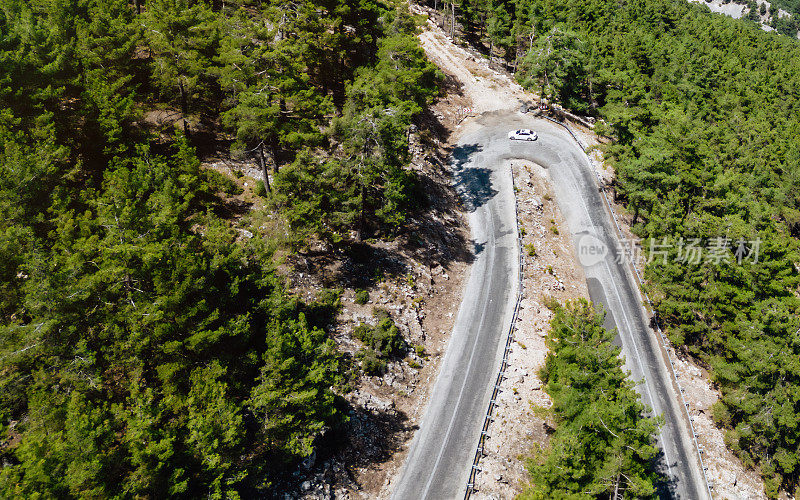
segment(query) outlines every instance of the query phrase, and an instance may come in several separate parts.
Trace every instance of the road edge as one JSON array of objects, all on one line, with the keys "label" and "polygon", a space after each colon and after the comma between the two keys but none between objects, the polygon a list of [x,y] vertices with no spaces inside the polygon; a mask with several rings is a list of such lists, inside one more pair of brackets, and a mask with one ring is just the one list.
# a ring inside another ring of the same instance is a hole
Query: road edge
[{"label": "road edge", "polygon": [[524,296],[523,274],[524,270],[524,260],[522,250],[522,241],[520,236],[519,219],[519,204],[517,194],[517,189],[513,169],[509,165],[509,173],[511,180],[514,203],[517,262],[517,291],[515,304],[507,334],[500,367],[491,394],[472,464],[465,491],[464,500],[469,499],[476,488],[474,488],[476,476],[481,470],[479,466],[480,459],[485,455],[484,450],[485,440],[489,436],[488,430],[493,420],[493,414],[502,381],[505,377],[505,371],[509,364],[508,357],[511,351],[520,305]]},{"label": "road edge", "polygon": [[[652,302],[643,287],[643,281],[640,273],[633,262],[628,261],[624,268],[628,279],[635,283],[639,299],[639,306],[645,314],[644,318],[651,318],[655,324],[655,330],[648,325],[648,329],[658,336],[655,339],[662,357],[667,362],[663,364],[668,367],[673,387],[680,399],[680,403],[684,411],[682,411],[684,428],[688,430],[694,445],[696,463],[699,467],[705,484],[708,497],[713,500],[712,485],[706,473],[707,468],[702,457],[702,452],[697,437],[697,433],[689,410],[689,406],[684,397],[684,390],[681,386],[669,350],[671,344],[658,323],[644,305],[647,304],[654,310]],[[608,195],[600,182],[600,176],[593,161],[586,152],[586,148],[577,136],[566,123],[555,120],[547,116],[539,116],[564,128],[578,145],[593,173],[596,186],[602,194],[604,202],[604,209],[613,222],[616,232],[615,236],[619,240],[625,237],[619,224],[617,215],[609,200]]]}]

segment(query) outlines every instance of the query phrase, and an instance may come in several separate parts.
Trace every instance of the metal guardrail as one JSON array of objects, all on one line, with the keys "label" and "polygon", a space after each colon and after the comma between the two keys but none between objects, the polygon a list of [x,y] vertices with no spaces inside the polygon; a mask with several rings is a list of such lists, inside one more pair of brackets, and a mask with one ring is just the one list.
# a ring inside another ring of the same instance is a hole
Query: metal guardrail
[{"label": "metal guardrail", "polygon": [[486,455],[485,450],[486,439],[489,437],[488,430],[493,419],[492,415],[495,407],[499,406],[497,402],[498,395],[501,391],[500,386],[505,376],[505,372],[509,365],[508,357],[510,353],[520,306],[523,295],[523,284],[524,256],[522,250],[522,238],[519,229],[519,213],[513,167],[511,167],[512,190],[514,195],[515,209],[515,220],[519,258],[518,275],[518,285],[517,298],[507,336],[502,362],[494,386],[485,417],[466,488],[464,499],[468,500],[475,489],[475,482],[477,475],[481,470],[479,466],[480,459]]},{"label": "metal guardrail", "polygon": [[[689,406],[684,397],[684,391],[677,377],[674,363],[670,354],[670,342],[659,325],[658,320],[654,317],[655,326],[661,340],[660,344],[670,364],[670,370],[672,374],[680,396],[682,405],[686,414],[692,434],[693,440],[699,459],[703,476],[709,497],[713,499],[711,490],[713,486],[708,479],[706,472],[707,468],[704,463],[695,428],[692,417],[689,411]],[[587,149],[567,124],[547,116],[542,115],[542,117],[565,128],[581,148],[589,164],[594,170],[605,201],[620,238],[624,238],[624,234],[619,224],[617,215],[602,184],[602,180],[591,158],[588,154]],[[631,262],[630,265],[638,282],[640,291],[652,310],[655,311],[652,301],[644,288],[644,284],[640,272],[635,263]]]}]

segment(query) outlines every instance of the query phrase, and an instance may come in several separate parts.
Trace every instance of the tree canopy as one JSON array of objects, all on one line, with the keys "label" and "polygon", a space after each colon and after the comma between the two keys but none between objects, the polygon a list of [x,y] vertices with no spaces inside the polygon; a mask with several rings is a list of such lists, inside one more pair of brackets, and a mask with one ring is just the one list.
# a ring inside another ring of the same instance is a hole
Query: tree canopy
[{"label": "tree canopy", "polygon": [[[307,304],[290,294],[276,271],[270,246],[259,238],[244,238],[218,213],[219,193],[233,182],[201,166],[196,149],[230,133],[233,153],[261,156],[265,179],[276,185],[268,206],[305,234],[343,238],[353,232],[398,227],[411,203],[412,174],[407,170],[408,126],[436,92],[439,76],[415,42],[416,23],[401,4],[343,0],[325,2],[150,0],[129,5],[125,0],[11,0],[0,4],[0,434],[0,495],[4,498],[200,498],[268,497],[279,480],[313,450],[322,434],[345,421],[337,397],[342,357],[324,326],[331,323],[340,303],[333,292]],[[176,111],[181,120],[175,130],[154,130],[145,115],[154,110]]]},{"label": "tree canopy", "polygon": [[[674,344],[706,363],[723,395],[713,414],[719,423],[728,429],[727,443],[749,465],[760,465],[769,497],[799,485],[797,420],[800,416],[797,336],[800,326],[798,237],[800,233],[800,152],[797,139],[800,122],[800,45],[796,40],[763,31],[750,23],[715,15],[683,2],[644,0],[629,2],[559,0],[555,2],[532,1],[537,16],[533,28],[538,35],[518,77],[535,91],[541,88],[547,62],[540,62],[543,39],[566,25],[583,46],[582,74],[564,82],[568,92],[556,95],[562,104],[600,117],[596,130],[614,139],[603,151],[617,172],[616,191],[633,216],[634,231],[648,242],[650,237],[667,247],[666,257],[654,253],[645,273],[658,317]],[[692,245],[706,253],[696,260],[686,254]],[[572,55],[571,45],[562,45],[562,59]]]},{"label": "tree canopy", "polygon": [[604,314],[595,311],[584,298],[556,309],[546,343],[549,351],[540,374],[546,391],[554,403],[548,410],[558,425],[546,449],[537,451],[529,462],[530,484],[520,499],[578,498],[656,498],[656,486],[660,478],[655,470],[655,462],[659,452],[655,440],[659,421],[645,415],[646,410],[623,369],[620,349],[612,343],[615,333],[603,328]]}]

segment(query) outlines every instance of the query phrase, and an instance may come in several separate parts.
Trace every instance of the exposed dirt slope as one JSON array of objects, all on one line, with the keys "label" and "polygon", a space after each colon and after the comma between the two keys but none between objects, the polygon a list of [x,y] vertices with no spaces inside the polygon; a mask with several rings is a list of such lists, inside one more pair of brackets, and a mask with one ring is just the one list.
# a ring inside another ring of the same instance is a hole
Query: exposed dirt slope
[{"label": "exposed dirt slope", "polygon": [[[489,69],[489,60],[471,53],[464,48],[453,44],[443,30],[430,20],[428,20],[426,30],[418,37],[429,59],[436,64],[444,71],[457,79],[466,98],[470,101],[471,113],[475,115],[492,111],[513,109],[519,106],[520,99],[525,99],[526,95],[520,85],[508,77]],[[418,6],[412,6],[412,10],[418,14],[426,14],[426,10]]]}]

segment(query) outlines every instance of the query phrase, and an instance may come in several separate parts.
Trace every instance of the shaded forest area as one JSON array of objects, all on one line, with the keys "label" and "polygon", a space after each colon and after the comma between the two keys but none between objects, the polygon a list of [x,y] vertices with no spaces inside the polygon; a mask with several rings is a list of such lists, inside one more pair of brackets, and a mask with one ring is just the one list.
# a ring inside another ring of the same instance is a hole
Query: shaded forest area
[{"label": "shaded forest area", "polygon": [[[727,430],[726,443],[749,466],[758,466],[765,480],[766,493],[774,499],[781,489],[797,495],[800,478],[800,258],[798,251],[800,220],[800,43],[792,38],[765,32],[750,22],[715,15],[681,0],[468,0],[438,5],[467,38],[492,49],[492,58],[504,60],[524,86],[579,113],[599,118],[595,131],[614,139],[603,151],[617,173],[616,193],[629,209],[637,236],[656,239],[659,244],[646,270],[647,288],[655,303],[657,320],[664,325],[673,344],[708,367],[723,397],[713,410],[716,422]],[[705,247],[716,243],[717,251],[696,261],[685,254],[687,243]],[[748,258],[740,263],[734,252],[746,241]]]},{"label": "shaded forest area", "polygon": [[[396,231],[415,202],[416,178],[406,169],[411,121],[437,92],[440,74],[425,58],[415,39],[416,24],[403,4],[347,0],[312,1],[92,0],[10,0],[0,3],[0,349],[0,496],[6,498],[60,497],[229,498],[272,496],[275,483],[313,450],[316,438],[343,422],[345,410],[337,393],[346,382],[341,357],[325,329],[340,307],[337,292],[322,292],[316,302],[305,303],[288,294],[275,270],[274,245],[260,238],[242,239],[220,215],[221,196],[239,188],[226,176],[200,167],[197,150],[222,133],[232,136],[232,154],[256,156],[262,168],[262,194],[271,208],[287,220],[295,242],[314,237],[336,244]],[[153,131],[143,116],[151,109],[178,109],[181,124],[173,131]]]}]

